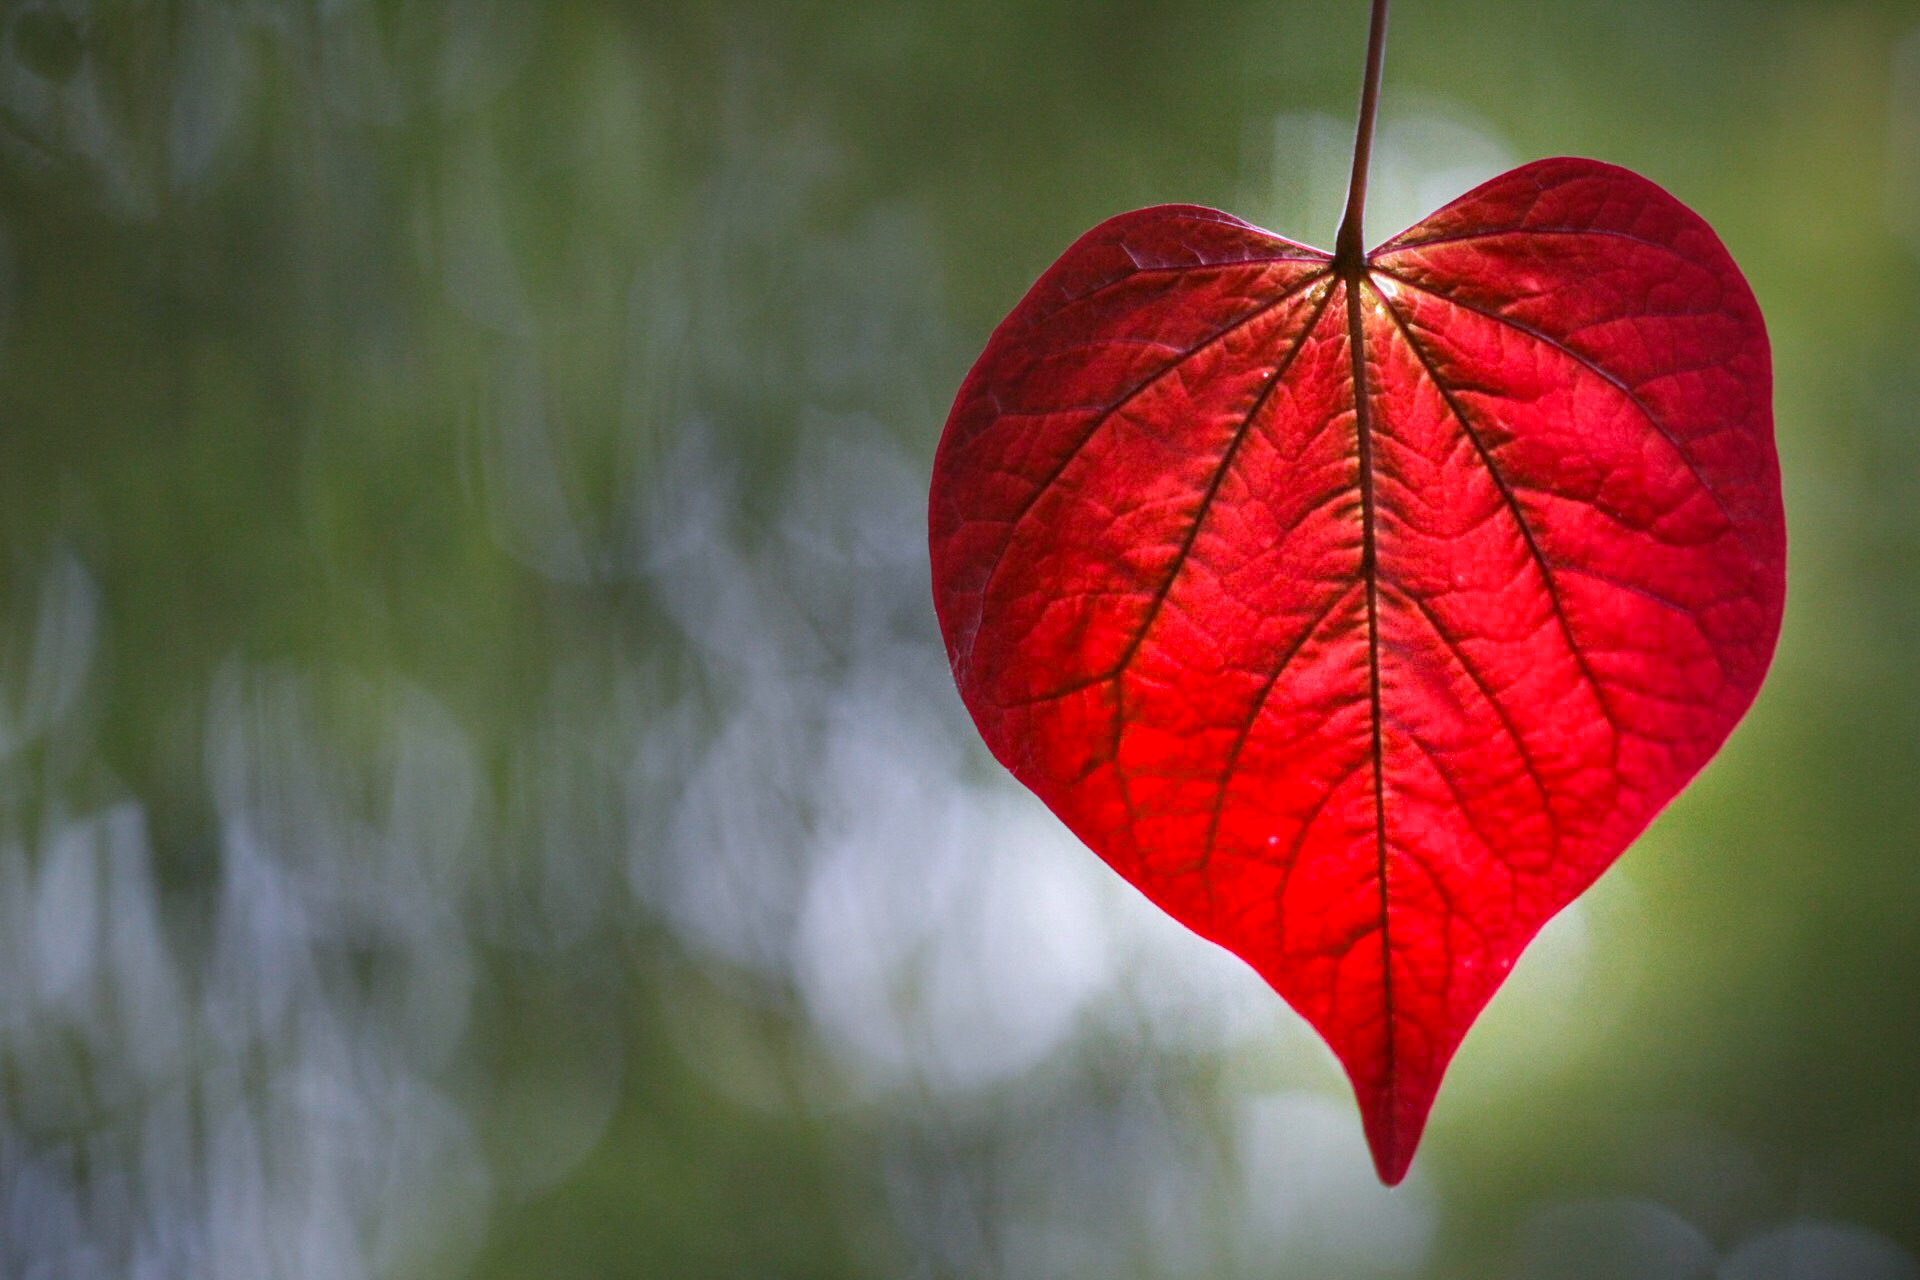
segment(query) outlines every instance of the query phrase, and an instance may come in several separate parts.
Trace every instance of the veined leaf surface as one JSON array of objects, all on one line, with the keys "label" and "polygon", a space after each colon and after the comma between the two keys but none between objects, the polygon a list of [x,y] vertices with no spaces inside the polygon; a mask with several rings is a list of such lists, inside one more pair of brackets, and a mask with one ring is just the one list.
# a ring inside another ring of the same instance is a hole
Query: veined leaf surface
[{"label": "veined leaf surface", "polygon": [[1592,161],[1555,158],[1501,175],[1343,268],[1329,255],[1199,206],[1159,206],[1111,218],[1068,249],[999,326],[959,392],[936,457],[929,507],[934,597],[958,689],[992,752],[1106,862],[1175,918],[1250,962],[1324,1037],[1351,1076],[1381,1177],[1402,1178],[1455,1047],[1537,930],[1592,882],[1718,749],[1759,690],[1782,619],[1785,549],[1766,332],[1751,291],[1710,227],[1662,189],[1628,171]]}]

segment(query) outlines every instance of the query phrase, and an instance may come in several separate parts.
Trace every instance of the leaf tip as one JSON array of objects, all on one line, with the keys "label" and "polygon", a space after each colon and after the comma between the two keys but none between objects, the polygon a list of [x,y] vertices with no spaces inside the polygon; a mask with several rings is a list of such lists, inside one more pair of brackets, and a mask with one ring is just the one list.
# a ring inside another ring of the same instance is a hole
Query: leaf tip
[{"label": "leaf tip", "polygon": [[1384,1146],[1370,1139],[1370,1147],[1377,1174],[1382,1184],[1390,1188],[1397,1186],[1403,1181],[1409,1170],[1414,1152],[1414,1144],[1400,1144]]},{"label": "leaf tip", "polygon": [[1415,1102],[1390,1090],[1373,1099],[1362,1102],[1363,1128],[1378,1177],[1385,1187],[1398,1186],[1406,1177],[1423,1135],[1431,1103],[1431,1094],[1423,1101]]}]

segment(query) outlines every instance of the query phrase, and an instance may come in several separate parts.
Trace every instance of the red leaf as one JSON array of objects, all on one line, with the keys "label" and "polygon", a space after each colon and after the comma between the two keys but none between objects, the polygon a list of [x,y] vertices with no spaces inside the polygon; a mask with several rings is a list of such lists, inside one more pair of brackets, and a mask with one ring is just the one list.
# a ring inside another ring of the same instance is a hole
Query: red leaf
[{"label": "red leaf", "polygon": [[1324,254],[1205,208],[1166,205],[1114,217],[1072,245],[1001,324],[958,394],[936,458],[929,513],[935,602],[959,691],[994,755],[1118,872],[1176,918],[1253,965],[1324,1036],[1352,1078],[1381,1178],[1404,1176],[1448,1059],[1539,927],[1590,884],[1717,750],[1760,687],[1782,618],[1785,549],[1765,326],[1747,285],[1709,226],[1652,182],[1600,162],[1556,158],[1505,173],[1375,250],[1351,273]]}]

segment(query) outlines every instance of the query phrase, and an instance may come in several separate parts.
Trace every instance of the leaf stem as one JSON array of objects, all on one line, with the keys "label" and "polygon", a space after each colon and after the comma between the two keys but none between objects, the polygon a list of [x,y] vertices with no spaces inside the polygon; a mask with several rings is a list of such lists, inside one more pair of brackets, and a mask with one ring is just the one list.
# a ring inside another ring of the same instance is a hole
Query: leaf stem
[{"label": "leaf stem", "polygon": [[1389,0],[1373,0],[1365,71],[1354,150],[1352,172],[1345,214],[1335,242],[1334,270],[1348,279],[1357,278],[1364,268],[1365,250],[1363,228],[1364,208],[1371,150],[1383,67]]}]

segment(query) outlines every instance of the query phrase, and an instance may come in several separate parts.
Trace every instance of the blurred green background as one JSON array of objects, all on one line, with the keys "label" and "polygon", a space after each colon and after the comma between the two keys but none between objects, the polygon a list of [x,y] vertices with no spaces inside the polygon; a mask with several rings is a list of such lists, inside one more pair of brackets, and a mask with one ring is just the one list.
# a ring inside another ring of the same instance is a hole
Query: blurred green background
[{"label": "blurred green background", "polygon": [[380,1277],[1510,1277],[1516,1280],[1913,1280],[1920,1271],[1920,7],[1917,3],[1403,0],[1395,7],[1369,229],[1376,240],[1513,162],[1584,153],[1639,169],[1708,217],[1746,270],[1771,324],[1792,550],[1788,620],[1769,686],[1722,756],[1595,890],[1546,931],[1463,1048],[1408,1184],[1380,1190],[1332,1058],[1241,966],[1158,918],[989,763],[950,688],[927,600],[923,484],[949,397],[992,325],[1063,246],[1110,213],[1163,200],[1207,203],[1325,246],[1342,198],[1367,6],[1266,0],[175,0],[48,0],[0,7],[0,1276],[341,1280]]}]

